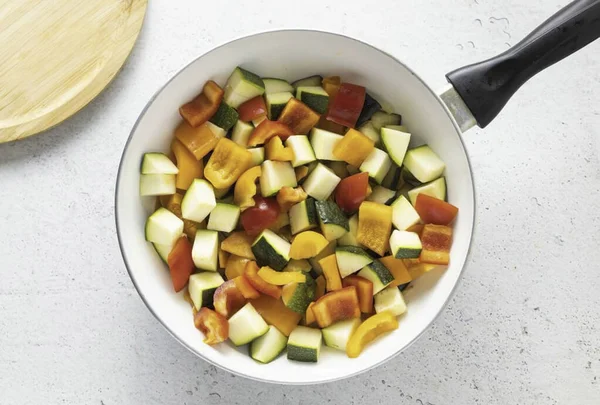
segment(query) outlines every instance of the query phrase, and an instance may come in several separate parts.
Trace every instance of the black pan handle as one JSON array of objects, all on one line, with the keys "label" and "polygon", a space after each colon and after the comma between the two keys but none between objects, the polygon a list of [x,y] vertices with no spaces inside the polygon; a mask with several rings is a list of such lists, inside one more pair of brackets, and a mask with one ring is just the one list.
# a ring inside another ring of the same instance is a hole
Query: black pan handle
[{"label": "black pan handle", "polygon": [[577,51],[600,37],[600,0],[576,0],[551,17],[520,42],[505,52],[488,60],[458,69],[446,75],[448,81],[452,84],[471,112],[481,128],[487,126],[498,114],[516,91],[528,80],[541,71]]}]

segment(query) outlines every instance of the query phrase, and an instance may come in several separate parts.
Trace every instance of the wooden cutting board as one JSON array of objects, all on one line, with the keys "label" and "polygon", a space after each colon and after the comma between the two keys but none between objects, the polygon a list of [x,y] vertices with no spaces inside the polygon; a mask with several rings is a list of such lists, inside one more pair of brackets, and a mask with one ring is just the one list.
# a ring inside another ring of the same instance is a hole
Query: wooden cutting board
[{"label": "wooden cutting board", "polygon": [[116,75],[131,51],[141,28],[148,0],[0,0],[0,143],[20,139],[43,131],[61,122],[81,109],[100,93]]}]

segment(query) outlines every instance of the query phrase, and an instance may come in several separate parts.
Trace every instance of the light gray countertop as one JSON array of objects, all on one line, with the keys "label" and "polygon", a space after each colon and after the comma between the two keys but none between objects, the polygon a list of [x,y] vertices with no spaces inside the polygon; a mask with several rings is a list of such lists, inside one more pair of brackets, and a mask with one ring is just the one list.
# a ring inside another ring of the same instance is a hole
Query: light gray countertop
[{"label": "light gray countertop", "polygon": [[283,387],[249,381],[220,370],[195,357],[172,338],[151,315],[138,296],[125,270],[115,236],[113,194],[120,154],[135,120],[152,94],[180,68],[214,46],[246,34],[268,29],[302,27],[340,32],[364,40],[399,57],[435,88],[444,84],[444,74],[456,67],[487,58],[515,43],[567,1],[526,2],[515,0],[383,0],[375,2],[329,2],[310,0],[295,3],[267,0],[151,1],[140,39],[123,71],[107,89],[81,113],[43,135],[0,147],[0,404],[396,404],[557,404],[598,405],[600,396],[600,42],[544,72],[523,87],[489,129],[469,131],[465,136],[476,180],[478,200],[476,238],[461,286],[445,311],[417,343],[382,367],[346,381],[311,387]]}]

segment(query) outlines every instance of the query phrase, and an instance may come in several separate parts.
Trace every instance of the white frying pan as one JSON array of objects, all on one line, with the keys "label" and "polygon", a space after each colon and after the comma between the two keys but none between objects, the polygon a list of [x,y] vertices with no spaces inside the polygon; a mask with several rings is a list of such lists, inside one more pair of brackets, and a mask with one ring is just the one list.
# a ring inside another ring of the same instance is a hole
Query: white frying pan
[{"label": "white frying pan", "polygon": [[[149,309],[171,334],[193,353],[218,366],[237,374],[264,381],[287,384],[304,384],[325,382],[349,377],[378,365],[399,353],[417,339],[441,311],[456,287],[469,252],[475,219],[474,185],[467,154],[461,138],[463,132],[476,125],[484,127],[496,116],[514,92],[533,75],[583,47],[600,36],[600,0],[578,0],[557,13],[516,46],[495,58],[454,71],[447,76],[450,84],[439,96],[422,81],[419,76],[395,58],[371,46],[351,38],[329,33],[297,30],[268,32],[239,39],[221,46],[198,58],[175,75],[150,101],[136,123],[125,148],[119,170],[116,191],[116,222],[119,241],[125,263],[136,288]],[[194,328],[190,306],[179,293],[174,295],[168,272],[151,245],[144,240],[144,224],[154,205],[154,201],[144,201],[138,196],[139,166],[143,152],[168,150],[173,131],[179,121],[178,107],[195,96],[208,78],[223,84],[232,70],[237,64],[261,75],[293,80],[315,74],[342,76],[343,80],[365,86],[375,98],[403,116],[403,121],[413,134],[414,144],[429,143],[447,164],[446,173],[450,202],[460,208],[451,255],[451,264],[445,272],[431,272],[417,280],[406,293],[409,309],[401,320],[399,329],[370,345],[358,359],[350,359],[340,352],[325,347],[318,365],[289,362],[284,355],[268,365],[259,364],[250,358],[245,349],[225,344],[215,347],[206,346],[199,331]]]}]

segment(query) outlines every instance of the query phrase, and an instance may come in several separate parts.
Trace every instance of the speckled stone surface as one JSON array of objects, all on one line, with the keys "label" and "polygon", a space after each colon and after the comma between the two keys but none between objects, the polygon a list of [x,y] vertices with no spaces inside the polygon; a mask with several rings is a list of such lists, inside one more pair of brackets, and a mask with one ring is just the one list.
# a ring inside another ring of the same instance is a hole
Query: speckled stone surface
[{"label": "speckled stone surface", "polygon": [[490,56],[516,42],[567,1],[528,2],[513,0],[381,0],[377,2],[330,2],[306,0],[292,10],[287,2],[266,0],[178,1],[151,1],[142,35],[128,63],[110,87],[82,112],[44,135],[0,147],[0,404],[367,404],[557,404],[600,405],[600,42],[548,70],[523,87],[489,129],[471,131],[465,136],[475,173],[478,203],[475,244],[460,288],[446,310],[418,342],[386,365],[350,380],[312,387],[284,387],[258,383],[228,374],[200,360],[183,348],[159,325],[140,300],[126,272],[118,249],[113,216],[113,194],[118,162],[131,127],[151,95],[181,67],[215,45],[243,35],[267,29],[302,27],[340,32],[367,41],[399,57],[435,88],[443,84],[446,71]]}]

